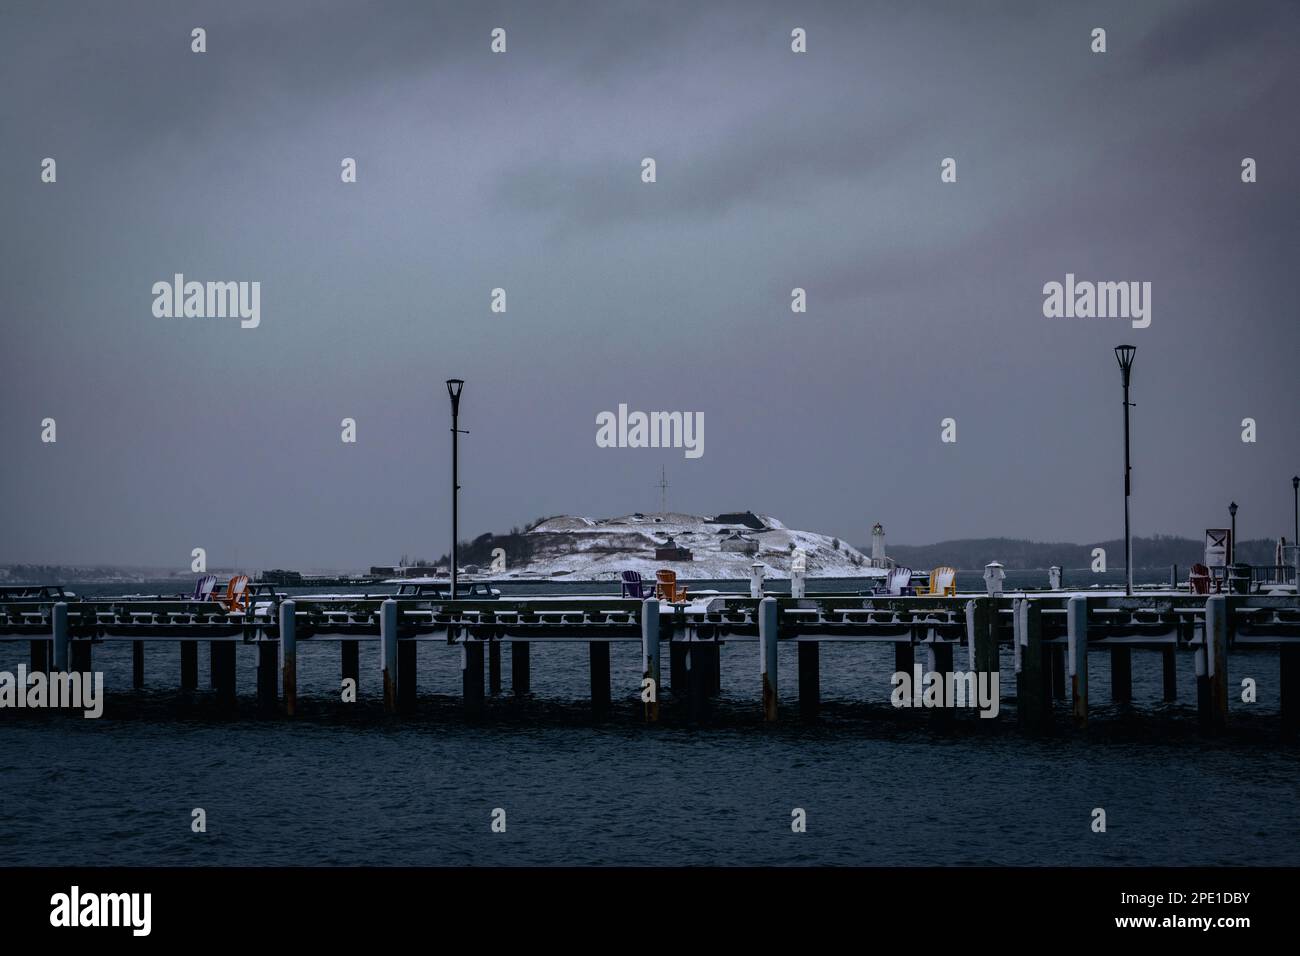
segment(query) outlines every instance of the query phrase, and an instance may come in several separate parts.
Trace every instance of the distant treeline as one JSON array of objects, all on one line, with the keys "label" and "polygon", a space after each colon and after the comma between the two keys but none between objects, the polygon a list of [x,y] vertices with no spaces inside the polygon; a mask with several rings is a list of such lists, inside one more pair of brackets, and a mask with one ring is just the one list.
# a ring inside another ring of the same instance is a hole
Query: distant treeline
[{"label": "distant treeline", "polygon": [[[900,564],[921,569],[947,564],[961,570],[980,570],[991,561],[999,561],[1008,569],[1043,569],[1056,565],[1070,570],[1091,567],[1093,548],[1105,548],[1108,569],[1122,568],[1124,564],[1124,544],[1122,538],[1087,544],[1036,542],[1022,539],[987,538],[954,540],[919,546],[887,545],[888,556]],[[1204,541],[1166,535],[1158,535],[1151,538],[1137,537],[1133,539],[1134,567],[1165,567],[1177,563],[1182,569],[1204,560]],[[1275,558],[1275,540],[1253,539],[1238,542],[1236,559],[1250,564],[1273,565]],[[871,546],[867,545],[861,549],[869,554]]]},{"label": "distant treeline", "polygon": [[[508,533],[503,534],[485,533],[472,540],[458,542],[458,566],[463,567],[470,565],[485,567],[492,565],[493,551],[498,548],[504,550],[506,565],[511,568],[526,564],[533,553],[533,542],[527,537],[522,529],[515,527]],[[437,560],[437,564],[446,567],[450,566],[450,554],[443,554]]]}]

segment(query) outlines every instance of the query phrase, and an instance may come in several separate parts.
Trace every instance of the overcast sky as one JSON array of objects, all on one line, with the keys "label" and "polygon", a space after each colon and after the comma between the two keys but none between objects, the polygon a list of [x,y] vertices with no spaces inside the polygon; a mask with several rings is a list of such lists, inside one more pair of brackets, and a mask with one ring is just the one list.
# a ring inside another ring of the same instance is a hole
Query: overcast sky
[{"label": "overcast sky", "polygon": [[[1122,535],[1122,410],[1114,344],[1133,342],[1134,533],[1198,535],[1237,499],[1242,537],[1291,535],[1291,475],[1299,473],[1296,156],[1300,5],[1290,2],[939,3],[222,3],[5,3],[0,12],[0,561],[177,564],[201,545],[214,565],[356,568],[448,550],[450,441],[445,378],[464,377],[461,533],[466,538],[560,512],[603,516],[657,508],[660,466],[667,470],[670,509],[705,513],[748,508],[861,544],[880,520],[895,543],[997,535],[1086,542]],[[244,330],[236,319],[155,318],[151,286],[179,272],[193,280],[261,282],[261,326]],[[1151,323],[1043,317],[1043,285],[1069,273],[1083,280],[1152,282]],[[705,451],[597,448],[596,415],[619,407],[704,413]],[[1258,161],[1258,183],[1241,183],[1242,157]],[[807,289],[808,313],[790,312],[793,287]],[[808,53],[790,52],[792,28],[806,28]],[[507,29],[507,53],[489,51],[492,28]],[[342,158],[357,159],[358,182],[340,182]],[[489,311],[492,288],[506,288],[508,312]],[[957,183],[939,182],[943,158],[957,159]],[[1107,53],[1090,52],[1092,28],[1107,29]],[[194,26],[207,29],[207,53],[190,52]],[[641,183],[642,158],[657,160],[657,183]],[[357,443],[340,441],[342,418],[357,420]],[[940,420],[956,419],[957,442],[941,443]],[[43,158],[57,160],[57,183],[40,182]],[[1240,441],[1244,417],[1257,420],[1258,442]],[[57,420],[57,442],[40,441],[44,418]]]}]

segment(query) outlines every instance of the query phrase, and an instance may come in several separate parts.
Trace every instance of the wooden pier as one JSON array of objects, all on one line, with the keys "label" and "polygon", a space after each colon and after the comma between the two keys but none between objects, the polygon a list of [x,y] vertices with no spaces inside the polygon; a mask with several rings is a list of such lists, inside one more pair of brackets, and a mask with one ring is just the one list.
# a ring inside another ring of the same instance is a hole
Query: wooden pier
[{"label": "wooden pier", "polygon": [[[263,710],[296,714],[298,648],[340,644],[342,680],[360,681],[359,643],[379,641],[384,711],[409,714],[416,706],[416,644],[425,640],[460,646],[464,711],[473,718],[485,711],[485,673],[492,695],[501,691],[501,644],[511,643],[511,690],[519,696],[530,693],[529,646],[535,642],[587,645],[593,711],[600,716],[611,708],[610,645],[638,645],[642,686],[625,690],[639,695],[646,722],[659,721],[664,690],[692,721],[705,718],[720,690],[719,649],[724,644],[755,644],[755,705],[767,722],[780,719],[778,646],[797,644],[798,714],[815,719],[820,707],[820,645],[830,643],[892,643],[896,670],[910,674],[921,650],[925,671],[946,675],[963,663],[967,674],[999,674],[1001,651],[1009,645],[1015,673],[1016,719],[1027,733],[1042,733],[1053,721],[1053,701],[1069,697],[1072,722],[1085,727],[1090,711],[1089,652],[1110,654],[1110,703],[1122,708],[1131,705],[1133,653],[1160,654],[1163,701],[1176,700],[1179,658],[1192,661],[1199,721],[1207,733],[1223,728],[1228,713],[1230,661],[1263,648],[1277,649],[1281,657],[1281,722],[1289,734],[1300,728],[1300,599],[1294,596],[1214,595],[1156,592],[1130,597],[1057,591],[1000,596],[884,597],[866,594],[825,594],[802,598],[721,596],[688,604],[604,597],[438,601],[391,598],[278,598],[258,603],[250,613],[229,613],[219,604],[186,600],[62,599],[58,596],[0,602],[0,641],[29,641],[32,672],[92,671],[94,647],[108,641],[131,641],[133,686],[142,687],[146,649],[160,641],[180,642],[180,690],[196,690],[199,644],[208,644],[212,692],[226,706],[236,702],[236,653],[257,655],[256,696]],[[662,645],[668,644],[668,687],[661,682]],[[941,724],[953,718],[952,708],[940,707],[934,717]]]}]

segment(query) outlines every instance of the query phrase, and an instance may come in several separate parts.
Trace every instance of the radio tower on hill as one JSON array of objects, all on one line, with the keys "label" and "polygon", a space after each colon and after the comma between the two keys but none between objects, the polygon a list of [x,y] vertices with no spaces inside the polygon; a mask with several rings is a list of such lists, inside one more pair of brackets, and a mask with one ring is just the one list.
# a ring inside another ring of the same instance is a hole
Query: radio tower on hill
[{"label": "radio tower on hill", "polygon": [[668,483],[666,479],[666,469],[661,465],[661,480],[655,485],[660,489],[661,501],[661,514],[667,514],[667,495]]}]

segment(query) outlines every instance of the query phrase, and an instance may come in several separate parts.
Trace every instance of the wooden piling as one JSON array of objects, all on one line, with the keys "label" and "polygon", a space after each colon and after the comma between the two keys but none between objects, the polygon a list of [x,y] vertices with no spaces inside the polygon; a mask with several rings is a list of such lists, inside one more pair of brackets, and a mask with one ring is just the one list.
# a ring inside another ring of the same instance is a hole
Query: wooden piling
[{"label": "wooden piling", "polygon": [[1197,698],[1197,705],[1198,723],[1201,731],[1208,734],[1214,730],[1213,710],[1207,663],[1207,647],[1203,645],[1195,649],[1194,656],[1194,662]]},{"label": "wooden piling", "polygon": [[692,678],[701,681],[700,692],[710,701],[720,694],[720,645],[711,641],[696,641],[689,645],[691,657]]},{"label": "wooden piling", "polygon": [[341,642],[341,680],[353,680],[359,695],[360,685],[359,676],[360,672],[359,657],[359,641],[353,640],[346,640]]},{"label": "wooden piling", "polygon": [[687,677],[685,663],[686,644],[682,641],[673,640],[670,631],[669,636],[669,653],[670,659],[669,688],[675,698],[679,696],[684,699],[688,696]]},{"label": "wooden piling", "polygon": [[1047,717],[1050,713],[1050,697],[1046,679],[1041,627],[1041,608],[1033,599],[1018,599],[1016,605],[1014,638],[1018,650],[1017,673],[1017,710],[1019,725],[1029,733],[1038,733],[1047,728]]},{"label": "wooden piling", "polygon": [[1300,730],[1300,644],[1284,644],[1280,649],[1280,707],[1283,733],[1289,736]]},{"label": "wooden piling", "polygon": [[1211,726],[1216,729],[1225,726],[1228,709],[1227,675],[1228,606],[1226,598],[1223,594],[1209,597],[1206,606],[1206,664],[1209,689],[1210,717]]},{"label": "wooden piling", "polygon": [[277,706],[279,678],[278,667],[279,649],[277,643],[266,640],[257,643],[257,699],[258,709],[263,712],[274,712]]},{"label": "wooden piling", "polygon": [[180,681],[182,691],[196,691],[198,686],[198,642],[194,640],[181,640],[180,645]]},{"label": "wooden piling", "polygon": [[1066,647],[1056,642],[1045,647],[1050,653],[1052,689],[1052,700],[1066,700],[1066,661],[1067,651]]},{"label": "wooden piling", "polygon": [[1124,646],[1112,646],[1110,650],[1111,666],[1111,697],[1112,703],[1121,708],[1129,707],[1132,697],[1131,672],[1131,648]]},{"label": "wooden piling", "polygon": [[906,673],[911,678],[913,673],[914,659],[914,650],[911,640],[894,642],[893,646],[895,659],[894,664],[894,670],[898,673]]},{"label": "wooden piling", "polygon": [[610,646],[608,641],[590,641],[589,646],[589,656],[591,699],[593,715],[598,718],[605,716],[609,712],[611,701],[610,676]]},{"label": "wooden piling", "polygon": [[[647,599],[643,602],[641,622],[642,630],[643,686],[642,694],[644,717],[647,722],[657,722],[659,718],[660,661],[659,604],[658,599]],[[645,700],[647,688],[643,685],[645,680],[649,680],[650,700]]]},{"label": "wooden piling", "polygon": [[511,646],[512,692],[516,697],[528,695],[530,691],[530,680],[531,676],[530,663],[530,646],[528,642],[518,641],[512,641]]},{"label": "wooden piling", "polygon": [[[282,602],[279,608],[279,662],[285,715],[291,717],[295,715],[297,706],[296,681],[296,603],[290,599]],[[347,642],[353,644],[354,665],[356,662],[356,642]],[[346,649],[344,655],[346,661]]]},{"label": "wooden piling", "polygon": [[995,607],[989,598],[975,598],[967,601],[965,607],[967,635],[968,670],[976,675],[977,687],[986,686],[992,696],[1000,700],[1000,659],[996,630],[994,626]]},{"label": "wooden piling", "polygon": [[69,647],[68,614],[67,603],[59,602],[53,606],[51,613],[53,672],[69,672]]},{"label": "wooden piling", "polygon": [[413,640],[398,640],[397,642],[398,663],[397,668],[398,683],[397,694],[398,712],[404,714],[414,713],[417,694],[417,643]]},{"label": "wooden piling", "polygon": [[1169,646],[1161,649],[1162,670],[1163,700],[1167,703],[1177,702],[1177,654],[1175,646]]},{"label": "wooden piling", "polygon": [[819,652],[820,646],[819,642],[801,641],[797,643],[798,661],[798,680],[800,716],[805,719],[817,718],[820,708],[820,693]]},{"label": "wooden piling", "polygon": [[686,675],[688,707],[688,717],[692,722],[705,720],[709,715],[711,708],[710,704],[713,679],[710,667],[710,645],[695,640],[685,644],[684,664]]},{"label": "wooden piling", "polygon": [[759,629],[760,669],[762,692],[762,702],[765,721],[776,721],[778,717],[778,664],[777,653],[779,622],[778,601],[772,597],[765,597],[759,603]]},{"label": "wooden piling", "polygon": [[135,639],[132,643],[132,685],[134,690],[142,690],[144,685],[144,641]]},{"label": "wooden piling", "polygon": [[1072,714],[1075,725],[1080,728],[1086,727],[1088,714],[1087,599],[1083,596],[1072,596],[1067,603],[1067,662],[1071,683]]},{"label": "wooden piling", "polygon": [[463,708],[467,718],[476,719],[484,714],[484,647],[481,641],[462,639],[461,644],[462,654],[461,658],[462,678]]},{"label": "wooden piling", "polygon": [[226,708],[233,708],[237,698],[236,661],[236,642],[232,640],[212,640],[210,644],[211,685],[219,705]]},{"label": "wooden piling", "polygon": [[993,690],[992,676],[1000,673],[1000,659],[996,630],[994,624],[994,607],[988,597],[969,600],[966,604],[966,611],[969,669],[979,674],[989,674],[988,685]]},{"label": "wooden piling", "polygon": [[[939,674],[941,692],[943,698],[939,707],[931,708],[931,719],[937,729],[947,729],[951,727],[955,712],[954,707],[949,705],[955,703],[947,700],[946,690],[950,683],[953,670],[953,645],[945,642],[932,641],[926,644],[926,672]],[[978,703],[978,688],[975,687],[975,699]]]},{"label": "wooden piling", "polygon": [[493,639],[488,646],[489,693],[493,696],[497,696],[501,694],[502,680],[501,643]]},{"label": "wooden piling", "polygon": [[380,658],[385,713],[396,714],[398,710],[398,606],[396,600],[388,599],[381,604],[380,623],[381,653]]}]

